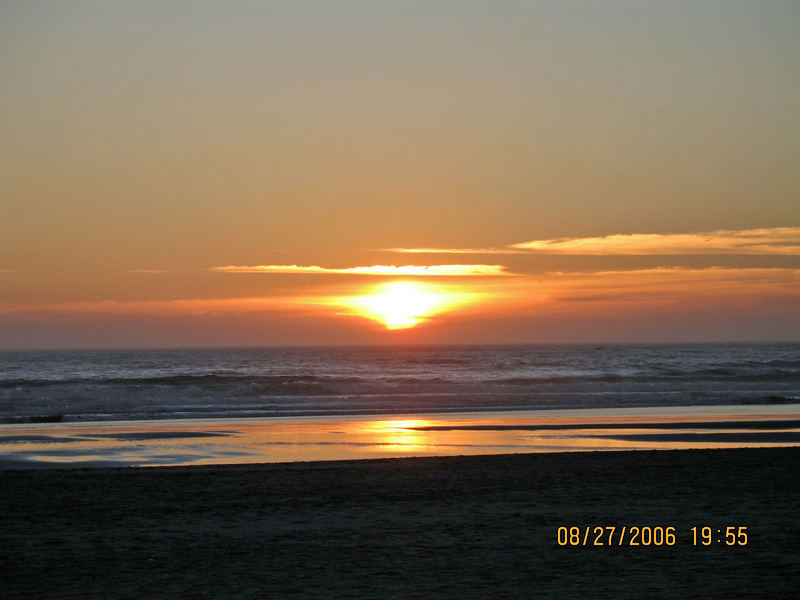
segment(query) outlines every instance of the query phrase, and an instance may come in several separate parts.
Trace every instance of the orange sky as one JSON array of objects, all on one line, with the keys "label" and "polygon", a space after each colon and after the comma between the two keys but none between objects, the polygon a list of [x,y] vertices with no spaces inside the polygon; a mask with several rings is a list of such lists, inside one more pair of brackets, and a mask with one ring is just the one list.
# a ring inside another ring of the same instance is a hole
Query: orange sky
[{"label": "orange sky", "polygon": [[[268,3],[143,2],[116,4],[87,1],[43,6],[11,1],[0,9],[0,268],[0,348],[401,343],[796,340],[800,335],[800,132],[797,127],[799,7],[789,2],[650,3],[569,1],[556,3],[388,2],[373,6],[345,1]],[[392,281],[412,281],[442,298],[410,327],[390,330],[361,310]]]}]

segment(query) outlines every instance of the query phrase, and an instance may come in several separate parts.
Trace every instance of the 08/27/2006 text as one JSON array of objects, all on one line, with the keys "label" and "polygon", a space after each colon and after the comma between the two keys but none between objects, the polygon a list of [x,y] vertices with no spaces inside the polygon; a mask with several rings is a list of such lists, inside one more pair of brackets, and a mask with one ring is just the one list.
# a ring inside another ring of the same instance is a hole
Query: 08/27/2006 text
[{"label": "08/27/2006 text", "polygon": [[[598,546],[602,547],[621,546],[639,547],[660,546],[675,546],[678,542],[676,526],[599,526],[587,525],[583,526],[561,526],[557,528],[556,539],[559,546]],[[713,545],[736,546],[746,546],[748,542],[747,526],[733,526],[713,527],[707,526],[694,526],[690,528],[692,546],[709,546]]]}]

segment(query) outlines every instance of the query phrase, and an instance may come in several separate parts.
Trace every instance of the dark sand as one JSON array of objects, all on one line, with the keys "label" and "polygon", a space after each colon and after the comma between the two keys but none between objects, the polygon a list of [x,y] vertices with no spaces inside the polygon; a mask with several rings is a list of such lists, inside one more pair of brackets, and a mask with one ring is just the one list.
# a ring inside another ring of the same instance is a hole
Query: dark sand
[{"label": "dark sand", "polygon": [[[514,455],[204,467],[0,471],[0,565],[4,598],[536,598],[796,598],[800,575],[800,448],[657,451]],[[559,525],[675,525],[678,543],[671,547],[560,547],[555,540]],[[745,547],[692,547],[691,525],[719,527],[747,526],[750,541]]]}]

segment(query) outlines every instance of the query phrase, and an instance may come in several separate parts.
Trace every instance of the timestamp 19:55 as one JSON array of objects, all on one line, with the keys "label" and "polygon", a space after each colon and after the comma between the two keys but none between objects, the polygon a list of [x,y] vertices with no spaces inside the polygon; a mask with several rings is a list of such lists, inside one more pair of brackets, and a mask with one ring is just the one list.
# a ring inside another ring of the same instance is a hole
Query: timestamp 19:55
[{"label": "timestamp 19:55", "polygon": [[690,528],[693,535],[693,545],[700,545],[709,546],[715,543],[719,544],[723,543],[728,546],[746,546],[748,542],[747,526],[728,526],[723,529],[717,529],[707,526],[694,526]]}]

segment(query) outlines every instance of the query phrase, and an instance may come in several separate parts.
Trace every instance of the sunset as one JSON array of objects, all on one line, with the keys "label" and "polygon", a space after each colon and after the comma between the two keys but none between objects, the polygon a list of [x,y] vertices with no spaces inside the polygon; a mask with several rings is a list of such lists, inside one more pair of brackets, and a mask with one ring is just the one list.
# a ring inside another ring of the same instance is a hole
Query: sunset
[{"label": "sunset", "polygon": [[[0,511],[9,518],[11,597],[174,598],[679,598],[780,597],[793,588],[783,565],[796,525],[800,427],[800,46],[800,3],[780,1],[479,0],[45,1],[0,2],[0,490]],[[636,548],[646,530],[650,549]]]},{"label": "sunset", "polygon": [[[370,7],[355,3],[150,3],[5,4],[2,10],[3,127],[0,226],[0,349],[442,343],[796,341],[800,332],[800,205],[798,198],[797,68],[796,10],[787,3],[647,5],[613,2],[387,3]],[[464,278],[463,287],[499,301],[484,304],[468,319],[448,310],[397,336],[349,320],[327,298],[354,295],[373,278],[420,278]],[[554,279],[581,279],[585,297],[596,295],[590,284],[596,273],[613,272],[624,289],[647,290],[653,270],[687,269],[663,301],[681,307],[654,320],[648,306],[626,300],[615,315],[593,302],[574,303],[553,287]],[[710,306],[696,280],[715,267],[727,270],[730,288]],[[314,297],[319,310],[298,310],[296,300]],[[220,302],[238,316],[220,322]],[[538,281],[550,281],[543,307]],[[629,308],[639,321],[632,331]],[[170,310],[186,304],[196,311]]]},{"label": "sunset", "polygon": [[436,291],[427,286],[413,282],[395,281],[382,286],[373,293],[369,295],[353,298],[347,303],[352,305],[358,313],[366,317],[384,323],[387,329],[402,329],[416,326],[432,315],[445,311],[456,302],[453,294],[448,295]]}]

